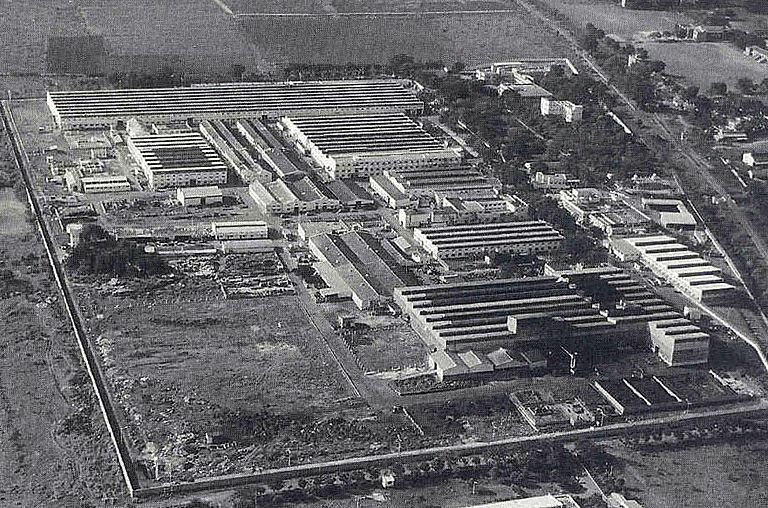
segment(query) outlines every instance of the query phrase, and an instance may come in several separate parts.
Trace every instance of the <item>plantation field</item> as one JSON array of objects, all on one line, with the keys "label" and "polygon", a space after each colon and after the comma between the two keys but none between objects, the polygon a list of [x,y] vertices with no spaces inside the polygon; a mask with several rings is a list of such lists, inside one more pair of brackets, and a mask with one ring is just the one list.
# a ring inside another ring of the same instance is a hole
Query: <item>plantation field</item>
[{"label": "plantation field", "polygon": [[737,80],[743,76],[759,82],[768,77],[768,66],[762,65],[746,56],[734,46],[730,44],[712,43],[647,43],[642,45],[649,53],[651,58],[661,60],[666,63],[666,73],[682,77],[689,84],[700,86],[702,92],[706,90],[712,82],[724,82],[731,88],[735,88]]},{"label": "plantation field", "polygon": [[493,61],[521,57],[563,56],[567,50],[564,42],[520,12],[497,14],[482,13],[391,16],[364,15],[351,17],[346,16],[290,17],[260,16],[239,18],[239,22],[248,40],[256,46],[256,51],[272,64],[303,63],[335,64],[354,63],[384,63],[396,54],[409,54],[420,60],[441,60],[447,63],[461,61],[469,65],[476,65]]},{"label": "plantation field", "polygon": [[630,41],[637,32],[672,30],[677,23],[688,23],[692,21],[685,14],[668,11],[638,10],[624,9],[614,0],[537,0],[542,4],[557,10],[571,20],[577,28],[583,28],[587,23],[591,23],[609,34],[613,34]]}]

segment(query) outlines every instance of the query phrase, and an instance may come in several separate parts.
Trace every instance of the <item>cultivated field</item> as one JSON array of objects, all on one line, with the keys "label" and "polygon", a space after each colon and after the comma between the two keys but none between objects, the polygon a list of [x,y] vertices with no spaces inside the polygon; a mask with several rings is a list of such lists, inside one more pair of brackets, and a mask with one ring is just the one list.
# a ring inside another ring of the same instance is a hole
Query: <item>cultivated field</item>
[{"label": "cultivated field", "polygon": [[566,54],[566,45],[543,27],[535,23],[521,11],[488,15],[483,13],[392,16],[367,15],[351,17],[341,16],[291,17],[258,16],[240,18],[239,22],[248,40],[255,44],[257,52],[270,62],[278,65],[288,63],[383,63],[396,54],[409,54],[420,60],[441,60],[448,63],[460,61],[473,65],[518,57],[559,56]]},{"label": "cultivated field", "polygon": [[224,0],[225,4],[235,13],[282,13],[327,14],[373,12],[421,12],[444,11],[485,10],[497,10],[510,8],[515,2],[511,0]]},{"label": "cultivated field", "polygon": [[4,49],[0,54],[0,74],[29,72],[36,73],[44,72],[46,67],[45,63],[47,40],[49,36],[62,36],[85,35],[84,24],[72,2],[65,0],[24,0],[0,3],[0,45]]},{"label": "cultivated field", "polygon": [[735,88],[738,78],[746,77],[758,82],[768,77],[768,66],[762,65],[746,56],[733,45],[724,43],[646,43],[641,46],[648,50],[651,58],[661,60],[666,63],[666,72],[681,77],[690,84],[699,86],[702,91],[706,90],[712,82],[725,82],[731,88]]},{"label": "cultivated field", "polygon": [[632,39],[638,32],[672,30],[677,23],[687,23],[692,21],[685,14],[667,11],[639,10],[624,9],[614,0],[537,0],[541,3],[551,8],[556,9],[569,18],[577,27],[582,28],[588,23],[592,23],[609,34],[613,34],[628,40]]},{"label": "cultivated field", "polygon": [[112,65],[127,70],[134,68],[155,68],[166,65],[172,68],[180,67],[191,72],[225,72],[234,64],[254,65],[258,61],[238,33],[233,21],[211,0],[185,0],[182,7],[176,0],[142,0],[127,2],[112,0],[87,0],[82,10],[88,33],[105,37]]}]

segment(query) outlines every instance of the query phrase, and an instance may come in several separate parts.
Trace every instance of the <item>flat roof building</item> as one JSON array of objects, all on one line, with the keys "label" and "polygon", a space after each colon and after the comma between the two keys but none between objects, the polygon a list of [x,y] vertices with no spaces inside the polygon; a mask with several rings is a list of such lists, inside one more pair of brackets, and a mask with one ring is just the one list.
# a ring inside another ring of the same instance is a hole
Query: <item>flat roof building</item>
[{"label": "flat roof building", "polygon": [[291,116],[311,116],[337,114],[410,112],[419,114],[423,109],[423,103],[397,80],[348,80],[342,81],[287,82],[277,83],[240,83],[208,84],[176,88],[67,91],[47,92],[47,104],[58,126],[65,129],[104,127],[124,124],[134,117],[144,121],[172,122],[177,121],[215,119],[230,119]]},{"label": "flat roof building", "polygon": [[131,190],[131,185],[127,178],[121,175],[101,175],[97,176],[85,176],[80,179],[81,186],[84,193],[99,193],[122,192],[126,192]]},{"label": "flat roof building", "polygon": [[218,240],[245,240],[264,239],[268,238],[268,226],[265,222],[259,221],[231,221],[227,222],[212,222],[212,230],[214,237]]},{"label": "flat roof building", "polygon": [[548,494],[548,495],[525,498],[511,500],[505,501],[488,503],[477,505],[473,505],[467,508],[580,508],[580,505],[569,495],[555,495]]},{"label": "flat roof building", "polygon": [[695,230],[697,226],[697,222],[695,218],[688,210],[684,203],[677,199],[646,198],[642,198],[642,206],[655,221],[665,228],[684,231],[691,231]]},{"label": "flat roof building", "polygon": [[178,188],[176,192],[177,199],[182,206],[201,206],[219,204],[223,203],[223,194],[221,190],[218,186],[206,186],[202,187],[187,187]]},{"label": "flat roof building", "polygon": [[388,114],[282,118],[281,123],[288,135],[310,154],[315,162],[326,171],[332,179],[341,178],[367,177],[380,174],[387,170],[395,171],[400,168],[429,167],[461,162],[461,154],[456,150],[447,148],[403,113]]},{"label": "flat roof building", "polygon": [[127,144],[130,152],[143,170],[151,188],[154,190],[172,187],[189,187],[218,185],[227,183],[227,167],[218,154],[199,133],[192,132],[188,133],[128,137]]},{"label": "flat roof building", "polygon": [[414,230],[414,239],[430,254],[437,259],[444,259],[473,257],[489,253],[507,253],[515,255],[548,254],[558,250],[564,238],[559,232],[543,221],[524,221],[522,222],[505,222],[486,224],[476,224],[418,228]]}]

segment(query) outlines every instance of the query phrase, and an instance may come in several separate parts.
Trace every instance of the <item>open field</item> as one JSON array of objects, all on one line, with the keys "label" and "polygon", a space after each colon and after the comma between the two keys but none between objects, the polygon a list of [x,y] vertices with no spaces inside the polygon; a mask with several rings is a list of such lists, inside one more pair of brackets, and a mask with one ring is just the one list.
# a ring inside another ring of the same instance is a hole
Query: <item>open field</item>
[{"label": "open field", "polygon": [[237,32],[234,22],[210,0],[184,0],[182,9],[179,3],[171,0],[145,0],[126,2],[111,0],[87,0],[82,10],[88,33],[105,37],[112,66],[128,70],[134,67],[140,68],[166,65],[172,68],[179,67],[192,72],[225,72],[234,64],[253,65],[255,57]]},{"label": "open field", "polygon": [[716,508],[727,506],[762,506],[768,497],[768,486],[763,479],[768,472],[764,458],[768,447],[768,442],[763,438],[751,438],[751,442],[704,444],[676,450],[658,450],[638,452],[634,450],[616,446],[609,447],[609,451],[626,461],[625,476],[628,488],[638,489],[637,497],[646,508],[667,508],[673,506],[687,507]]},{"label": "open field", "polygon": [[473,65],[518,57],[562,56],[566,50],[564,42],[528,18],[521,12],[495,14],[472,13],[464,14],[389,16],[368,15],[352,17],[325,16],[315,17],[277,17],[273,16],[241,18],[239,22],[247,38],[268,61],[277,65],[296,62],[341,64],[349,62],[360,63],[383,63],[396,54],[409,54],[420,60],[441,60],[448,63],[460,61]]},{"label": "open field", "polygon": [[0,424],[0,506],[46,506],[78,507],[87,502],[101,502],[102,496],[123,498],[123,489],[116,462],[100,413],[94,410],[89,384],[84,383],[75,341],[59,305],[55,288],[49,279],[43,249],[29,220],[26,207],[10,189],[2,189],[0,193],[0,267],[4,274],[0,283]]},{"label": "open field", "polygon": [[548,7],[556,9],[566,16],[579,28],[583,28],[587,23],[591,23],[608,33],[630,40],[639,32],[673,30],[677,23],[687,23],[692,21],[683,13],[667,11],[639,10],[624,9],[615,0],[537,0]]},{"label": "open field", "polygon": [[648,51],[651,58],[661,60],[666,63],[666,73],[682,77],[687,83],[699,86],[702,91],[706,91],[710,84],[718,81],[725,82],[729,88],[735,88],[738,79],[744,77],[752,79],[759,82],[768,77],[768,67],[760,64],[746,56],[733,45],[725,43],[646,43],[641,46]]}]

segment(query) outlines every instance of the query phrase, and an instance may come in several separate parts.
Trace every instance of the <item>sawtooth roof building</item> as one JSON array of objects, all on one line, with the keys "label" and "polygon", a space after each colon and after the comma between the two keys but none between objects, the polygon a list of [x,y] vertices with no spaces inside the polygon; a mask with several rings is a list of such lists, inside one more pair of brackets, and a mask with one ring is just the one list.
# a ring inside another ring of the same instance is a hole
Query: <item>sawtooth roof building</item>
[{"label": "sawtooth roof building", "polygon": [[346,80],[341,81],[288,82],[274,83],[259,82],[245,83],[208,84],[174,88],[67,91],[47,92],[47,103],[57,125],[63,129],[99,128],[122,125],[134,117],[144,121],[156,121],[160,122],[213,119],[229,119],[292,116],[308,116],[362,113],[421,113],[424,104],[398,80]]},{"label": "sawtooth roof building", "polygon": [[[564,350],[586,359],[602,354],[611,354],[620,345],[653,348],[669,366],[707,362],[710,338],[672,307],[624,272],[614,267],[601,267],[537,277],[394,288],[394,301],[409,318],[411,325],[429,347],[452,352],[475,351],[477,356],[484,354],[496,366],[492,356],[500,347],[511,353],[545,351],[559,354]],[[673,320],[675,326],[684,326],[685,330],[662,337],[654,329],[667,327]]]},{"label": "sawtooth roof building", "polygon": [[700,302],[729,295],[735,290],[734,286],[724,281],[721,270],[713,266],[707,261],[674,238],[666,235],[653,235],[618,239],[611,242],[613,251],[622,260],[638,260],[647,266],[657,275],[666,280],[677,289],[695,300]]},{"label": "sawtooth roof building", "polygon": [[515,255],[547,254],[559,249],[564,238],[558,231],[544,221],[523,221],[519,222],[506,222],[483,224],[454,225],[448,226],[418,228],[414,230],[414,239],[430,254],[436,259],[449,259],[473,257],[489,253],[507,253]]},{"label": "sawtooth roof building", "polygon": [[221,185],[227,183],[227,167],[214,148],[210,146],[200,133],[191,132],[174,134],[128,137],[127,142],[128,149],[142,169],[152,189]]},{"label": "sawtooth roof building", "polygon": [[314,161],[326,171],[332,179],[341,178],[367,177],[399,169],[426,167],[460,163],[461,157],[459,151],[445,147],[443,143],[433,137],[420,126],[401,112],[388,114],[345,115],[292,118],[283,118],[280,123],[290,138],[295,140],[300,147],[311,155]]}]

